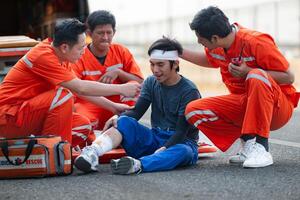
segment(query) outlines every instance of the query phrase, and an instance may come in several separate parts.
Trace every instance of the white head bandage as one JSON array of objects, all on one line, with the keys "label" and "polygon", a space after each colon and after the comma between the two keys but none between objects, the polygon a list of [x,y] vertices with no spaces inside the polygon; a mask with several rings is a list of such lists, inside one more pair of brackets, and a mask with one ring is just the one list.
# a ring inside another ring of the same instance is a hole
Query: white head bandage
[{"label": "white head bandage", "polygon": [[150,59],[167,60],[178,60],[178,52],[177,50],[167,51],[154,49],[151,53],[150,58]]}]

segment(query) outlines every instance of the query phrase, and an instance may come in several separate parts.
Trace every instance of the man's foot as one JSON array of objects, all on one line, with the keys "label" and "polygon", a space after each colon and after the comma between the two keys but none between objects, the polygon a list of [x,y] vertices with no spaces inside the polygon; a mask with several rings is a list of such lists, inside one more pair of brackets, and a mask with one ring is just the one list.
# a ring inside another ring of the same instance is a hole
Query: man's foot
[{"label": "man's foot", "polygon": [[265,147],[258,143],[255,143],[252,148],[250,154],[248,155],[246,160],[244,161],[243,166],[245,168],[254,168],[265,167],[273,164],[273,160],[272,155],[268,152],[266,151]]},{"label": "man's foot", "polygon": [[121,174],[123,175],[128,174],[132,174],[134,173],[139,174],[142,170],[141,166],[141,162],[138,160],[128,156],[118,159],[115,159],[111,160],[111,168],[113,173],[116,174]]},{"label": "man's foot", "polygon": [[235,155],[230,157],[229,160],[230,163],[233,164],[240,164],[244,163],[244,162],[247,158],[250,153],[252,148],[255,143],[255,138],[249,140],[244,143],[243,147],[240,152]]},{"label": "man's foot", "polygon": [[91,145],[92,146],[86,146],[82,151],[80,155],[75,159],[74,164],[77,169],[86,173],[97,171],[98,161],[98,157],[96,153],[95,147]]}]

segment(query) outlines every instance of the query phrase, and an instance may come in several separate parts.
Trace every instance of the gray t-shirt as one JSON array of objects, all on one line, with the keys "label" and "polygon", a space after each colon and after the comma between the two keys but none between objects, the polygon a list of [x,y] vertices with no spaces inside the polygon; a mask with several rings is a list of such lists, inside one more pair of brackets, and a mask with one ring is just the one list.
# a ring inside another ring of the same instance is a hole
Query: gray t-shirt
[{"label": "gray t-shirt", "polygon": [[188,103],[201,97],[199,92],[196,86],[189,80],[183,77],[181,79],[176,85],[168,86],[162,84],[158,82],[154,76],[150,76],[144,81],[140,96],[138,100],[134,109],[126,112],[122,114],[132,117],[139,120],[146,111],[151,103],[151,126],[154,128],[159,128],[165,130],[171,130],[175,131],[174,135],[166,142],[165,146],[168,147],[181,142],[187,138],[194,140],[198,140],[198,130],[194,127],[186,122],[184,115],[185,109]]},{"label": "gray t-shirt", "polygon": [[168,129],[175,130],[177,121],[179,115],[184,115],[186,105],[191,101],[195,99],[195,92],[196,96],[200,96],[199,92],[196,86],[189,80],[184,77],[182,77],[180,81],[175,85],[171,86],[167,86],[159,83],[154,76],[150,76],[144,81],[142,90],[139,98],[143,98],[151,102],[151,127],[158,127],[165,130]]}]

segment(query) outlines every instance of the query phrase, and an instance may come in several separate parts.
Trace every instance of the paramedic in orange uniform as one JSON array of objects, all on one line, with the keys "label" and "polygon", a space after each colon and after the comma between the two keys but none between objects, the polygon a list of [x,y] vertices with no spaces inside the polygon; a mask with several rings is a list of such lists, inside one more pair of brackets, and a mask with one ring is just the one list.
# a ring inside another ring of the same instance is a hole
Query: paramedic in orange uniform
[{"label": "paramedic in orange uniform", "polygon": [[222,151],[226,151],[238,138],[242,139],[243,147],[238,154],[230,158],[230,163],[241,163],[245,168],[265,167],[273,164],[273,158],[269,152],[268,141],[270,130],[275,130],[280,128],[288,122],[292,115],[295,106],[296,108],[299,96],[292,85],[294,81],[294,77],[289,68],[289,64],[280,52],[271,36],[266,34],[244,28],[238,24],[229,24],[228,19],[222,11],[216,7],[209,7],[197,13],[189,27],[195,31],[199,43],[205,47],[205,53],[194,52],[189,50],[184,50],[182,58],[198,65],[211,68],[220,68],[222,79],[231,94],[220,96],[200,99],[192,102],[186,107],[186,119],[192,124],[197,127]]},{"label": "paramedic in orange uniform", "polygon": [[[92,41],[85,49],[83,56],[74,64],[73,68],[79,78],[85,80],[98,81],[104,83],[117,84],[132,81],[140,83],[144,80],[140,69],[129,50],[120,44],[111,43],[116,31],[115,27],[116,25],[116,21],[113,14],[105,10],[99,10],[90,14],[87,19],[87,24],[88,28],[87,33],[91,37]],[[93,128],[102,129],[106,121],[115,114],[119,114],[115,112],[115,111],[92,102],[88,102],[83,98],[77,98],[75,104],[76,112],[81,114],[89,118],[93,124]],[[108,97],[111,101],[118,103],[124,103],[133,106],[137,98],[135,98],[117,95]]]},{"label": "paramedic in orange uniform", "polygon": [[[133,96],[139,93],[140,88],[139,84],[135,83],[124,84],[118,85],[106,84],[78,79],[70,67],[69,62],[74,62],[78,60],[82,54],[85,46],[85,25],[75,19],[66,19],[56,26],[53,40],[47,39],[31,49],[28,53],[17,62],[9,72],[0,86],[0,137],[8,138],[21,137],[31,135],[60,135],[63,139],[72,142],[73,147],[84,143],[91,131],[91,127],[89,119],[73,112],[74,101],[72,92],[82,95],[89,95],[90,98],[108,105],[115,106],[114,103],[100,96],[106,96],[119,94]],[[118,109],[122,109],[119,105],[115,105]]]}]

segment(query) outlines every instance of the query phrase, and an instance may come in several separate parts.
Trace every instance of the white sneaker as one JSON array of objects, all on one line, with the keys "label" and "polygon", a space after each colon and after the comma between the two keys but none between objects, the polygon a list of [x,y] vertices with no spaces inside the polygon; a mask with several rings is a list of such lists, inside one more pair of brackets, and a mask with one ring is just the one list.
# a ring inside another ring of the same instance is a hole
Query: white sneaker
[{"label": "white sneaker", "polygon": [[97,171],[98,162],[98,156],[97,156],[95,147],[91,145],[92,146],[86,146],[82,151],[80,155],[75,159],[74,164],[77,169],[86,173]]},{"label": "white sneaker", "polygon": [[111,162],[111,168],[113,173],[116,174],[123,174],[121,175],[130,174],[139,174],[142,170],[141,166],[141,162],[138,160],[128,156],[118,159],[112,159]]},{"label": "white sneaker", "polygon": [[252,168],[265,167],[273,164],[273,160],[272,155],[268,152],[266,150],[263,145],[259,144],[260,143],[255,143],[253,146],[251,151],[249,155],[243,164],[243,167],[246,168]]},{"label": "white sneaker", "polygon": [[244,144],[240,152],[235,155],[230,157],[229,160],[230,163],[233,164],[241,164],[246,160],[249,155],[249,152],[250,154],[252,148],[255,143],[255,138],[252,139],[245,142],[244,143]]}]

